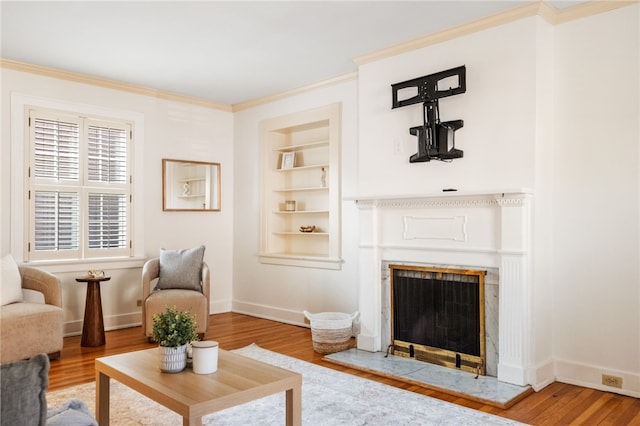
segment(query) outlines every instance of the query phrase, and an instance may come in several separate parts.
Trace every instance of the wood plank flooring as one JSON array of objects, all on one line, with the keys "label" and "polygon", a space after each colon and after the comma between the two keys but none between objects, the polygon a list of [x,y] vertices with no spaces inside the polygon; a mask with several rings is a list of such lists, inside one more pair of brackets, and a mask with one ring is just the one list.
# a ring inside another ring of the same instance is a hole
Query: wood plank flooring
[{"label": "wood plank flooring", "polygon": [[[310,329],[234,313],[210,315],[210,326],[205,339],[218,341],[222,349],[231,350],[255,343],[263,348],[336,370],[366,378],[435,398],[533,425],[609,425],[613,426],[640,425],[640,399],[561,383],[553,383],[542,390],[527,397],[510,408],[505,410],[398,381],[323,361],[323,356],[313,351]],[[98,348],[85,348],[80,346],[80,336],[65,338],[61,358],[51,362],[49,392],[67,387],[95,380],[94,358],[153,347],[143,335],[140,326],[106,332],[106,345]]]}]

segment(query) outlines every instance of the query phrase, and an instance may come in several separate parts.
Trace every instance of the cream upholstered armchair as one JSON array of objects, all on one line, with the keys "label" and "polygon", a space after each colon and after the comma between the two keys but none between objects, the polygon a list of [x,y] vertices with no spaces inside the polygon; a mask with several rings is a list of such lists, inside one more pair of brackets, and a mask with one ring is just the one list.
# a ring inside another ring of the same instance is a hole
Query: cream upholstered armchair
[{"label": "cream upholstered armchair", "polygon": [[10,254],[2,258],[0,286],[0,363],[5,363],[13,361],[27,359],[39,353],[46,353],[52,358],[58,358],[63,348],[63,333],[64,313],[62,307],[62,286],[59,278],[43,270],[25,265],[17,265]]},{"label": "cream upholstered armchair", "polygon": [[151,338],[153,327],[153,315],[164,311],[167,306],[175,307],[179,310],[187,310],[195,314],[197,325],[197,333],[204,335],[208,328],[210,293],[210,271],[207,264],[202,259],[204,252],[204,246],[195,249],[179,250],[161,250],[160,257],[150,259],[144,264],[142,272],[142,330],[147,337]]}]

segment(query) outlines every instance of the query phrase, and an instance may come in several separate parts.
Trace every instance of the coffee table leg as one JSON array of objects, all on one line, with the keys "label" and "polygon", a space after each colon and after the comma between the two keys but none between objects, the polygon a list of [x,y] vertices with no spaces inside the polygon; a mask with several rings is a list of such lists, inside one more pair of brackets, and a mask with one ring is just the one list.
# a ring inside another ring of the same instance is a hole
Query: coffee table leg
[{"label": "coffee table leg", "polygon": [[286,426],[300,426],[302,422],[301,421],[301,386],[299,385],[286,391]]},{"label": "coffee table leg", "polygon": [[202,417],[192,418],[183,417],[183,426],[202,426]]},{"label": "coffee table leg", "polygon": [[96,372],[96,415],[99,426],[109,426],[109,413],[110,409],[109,405],[110,393],[110,377],[100,372]]}]

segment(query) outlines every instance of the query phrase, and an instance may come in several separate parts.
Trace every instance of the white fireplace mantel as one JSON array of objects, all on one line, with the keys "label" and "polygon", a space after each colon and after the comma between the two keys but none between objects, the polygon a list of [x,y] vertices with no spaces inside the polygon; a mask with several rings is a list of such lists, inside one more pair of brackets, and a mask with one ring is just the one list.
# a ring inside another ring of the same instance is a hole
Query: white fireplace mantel
[{"label": "white fireplace mantel", "polygon": [[402,196],[359,196],[346,198],[357,203],[360,218],[359,263],[359,304],[361,332],[358,336],[358,348],[374,352],[384,350],[383,345],[389,341],[388,330],[389,312],[382,307],[388,304],[383,299],[384,264],[395,262],[454,267],[493,268],[498,271],[499,292],[498,345],[499,356],[497,375],[499,380],[520,385],[526,385],[531,343],[528,339],[531,321],[528,296],[531,284],[530,269],[532,224],[531,215],[533,192],[527,189],[514,189],[470,192],[452,191],[433,194]]}]

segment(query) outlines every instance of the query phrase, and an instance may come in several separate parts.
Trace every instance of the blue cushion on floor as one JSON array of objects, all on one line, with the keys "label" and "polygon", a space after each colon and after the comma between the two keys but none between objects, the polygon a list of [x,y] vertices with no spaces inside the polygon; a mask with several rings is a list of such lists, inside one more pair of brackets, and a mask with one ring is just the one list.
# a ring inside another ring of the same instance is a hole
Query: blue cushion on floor
[{"label": "blue cushion on floor", "polygon": [[84,402],[76,399],[71,399],[63,404],[59,407],[49,410],[47,416],[47,426],[99,426],[93,417],[88,408]]}]

